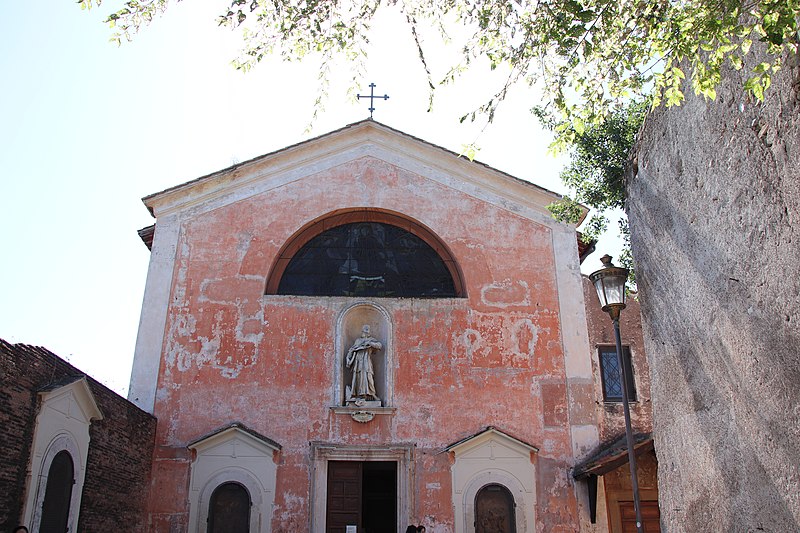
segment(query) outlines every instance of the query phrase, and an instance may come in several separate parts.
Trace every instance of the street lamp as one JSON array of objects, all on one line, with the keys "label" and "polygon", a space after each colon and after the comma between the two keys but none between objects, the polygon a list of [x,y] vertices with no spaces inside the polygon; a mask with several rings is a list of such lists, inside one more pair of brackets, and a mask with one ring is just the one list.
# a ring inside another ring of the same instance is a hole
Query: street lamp
[{"label": "street lamp", "polygon": [[612,257],[605,254],[601,259],[604,267],[588,276],[595,287],[603,311],[608,313],[613,321],[618,361],[622,374],[623,409],[625,421],[627,448],[630,467],[636,519],[637,533],[643,533],[636,461],[629,406],[629,378],[632,374],[629,362],[623,355],[619,324],[620,313],[626,306],[626,293],[625,286],[628,276],[628,270],[624,268],[615,266],[611,263]]}]

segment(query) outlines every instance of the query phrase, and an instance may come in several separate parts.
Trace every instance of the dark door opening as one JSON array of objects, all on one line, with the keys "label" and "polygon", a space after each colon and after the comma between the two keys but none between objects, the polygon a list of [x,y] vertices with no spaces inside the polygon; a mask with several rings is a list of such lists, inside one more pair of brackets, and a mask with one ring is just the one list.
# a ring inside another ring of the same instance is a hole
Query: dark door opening
[{"label": "dark door opening", "polygon": [[329,461],[328,466],[326,533],[347,533],[347,525],[356,526],[357,533],[397,533],[397,461],[371,461],[365,462],[343,461]]},{"label": "dark door opening", "polygon": [[211,495],[209,506],[208,527],[208,533],[249,533],[249,527],[251,500],[248,492],[244,486],[234,482],[226,482],[216,488]]},{"label": "dark door opening", "polygon": [[513,497],[506,487],[498,484],[490,484],[480,489],[476,495],[475,504],[475,533],[516,533],[514,501]]},{"label": "dark door opening", "polygon": [[65,533],[68,528],[69,513],[74,479],[74,465],[70,455],[67,451],[63,450],[56,454],[49,468],[42,510],[41,524],[39,529],[40,533]]}]

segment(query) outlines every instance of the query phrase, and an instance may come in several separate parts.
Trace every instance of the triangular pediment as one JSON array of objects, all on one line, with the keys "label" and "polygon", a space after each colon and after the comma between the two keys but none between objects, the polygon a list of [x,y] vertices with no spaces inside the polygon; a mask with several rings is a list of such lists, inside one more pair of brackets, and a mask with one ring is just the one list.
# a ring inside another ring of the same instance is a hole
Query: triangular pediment
[{"label": "triangular pediment", "polygon": [[158,217],[186,211],[199,212],[218,208],[248,197],[306,179],[315,180],[314,176],[341,165],[360,160],[375,160],[415,174],[466,194],[478,197],[507,209],[524,214],[533,214],[542,221],[553,221],[545,206],[560,199],[560,195],[481,163],[460,156],[456,153],[371,120],[364,120],[304,142],[255,158],[220,171],[146,197],[142,199],[154,216]]},{"label": "triangular pediment", "polygon": [[450,445],[445,449],[454,453],[457,458],[482,459],[511,459],[528,456],[532,453],[538,452],[538,448],[493,427],[489,427],[484,430]]},{"label": "triangular pediment", "polygon": [[189,448],[197,451],[198,455],[209,457],[228,457],[239,458],[272,456],[273,452],[280,451],[281,445],[269,438],[259,434],[238,422],[219,429],[189,444]]},{"label": "triangular pediment", "polygon": [[93,420],[103,420],[103,415],[85,377],[71,378],[67,383],[54,386],[39,392],[43,409],[51,409],[62,414],[66,417],[78,420],[88,425]]}]

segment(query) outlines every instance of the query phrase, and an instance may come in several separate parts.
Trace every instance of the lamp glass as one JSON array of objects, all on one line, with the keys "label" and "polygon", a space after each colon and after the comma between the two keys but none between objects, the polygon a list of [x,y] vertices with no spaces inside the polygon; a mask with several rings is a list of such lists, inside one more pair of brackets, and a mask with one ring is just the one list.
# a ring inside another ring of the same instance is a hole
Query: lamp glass
[{"label": "lamp glass", "polygon": [[625,283],[627,276],[625,275],[613,274],[598,277],[595,281],[595,286],[602,308],[611,305],[626,304],[626,299]]},{"label": "lamp glass", "polygon": [[628,270],[624,268],[615,266],[611,262],[611,257],[605,255],[602,259],[604,267],[590,275],[590,279],[594,285],[602,308],[605,310],[610,306],[616,306],[620,308],[624,308],[626,303],[626,293],[625,286],[628,275]]}]

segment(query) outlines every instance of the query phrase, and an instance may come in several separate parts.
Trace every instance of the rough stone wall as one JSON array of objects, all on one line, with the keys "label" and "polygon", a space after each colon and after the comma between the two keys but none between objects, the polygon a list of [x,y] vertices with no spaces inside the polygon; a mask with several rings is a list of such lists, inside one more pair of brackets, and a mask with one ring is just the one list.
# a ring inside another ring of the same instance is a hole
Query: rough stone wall
[{"label": "rough stone wall", "polygon": [[[87,375],[87,380],[97,403],[104,416],[104,420],[91,422],[90,442],[78,528],[80,532],[145,531],[145,506],[156,422],[154,418]],[[25,496],[25,484],[38,406],[38,390],[69,376],[86,375],[44,348],[18,344],[10,344],[0,339],[0,438],[0,520],[0,531],[9,531],[20,523]]]},{"label": "rough stone wall", "polygon": [[[187,219],[181,228],[166,326],[167,331],[154,411],[159,421],[150,512],[154,532],[188,527],[187,495],[190,467],[186,444],[236,419],[281,444],[272,532],[306,531],[311,507],[309,441],[357,445],[415,443],[414,460],[415,505],[412,522],[424,522],[431,532],[452,531],[454,525],[451,473],[444,447],[492,425],[540,448],[536,458],[536,532],[578,530],[578,504],[569,470],[580,450],[573,450],[571,424],[596,427],[594,403],[569,402],[572,397],[591,398],[591,383],[571,383],[566,377],[557,275],[551,230],[526,218],[368,156]],[[362,424],[331,410],[337,351],[337,317],[357,300],[339,297],[264,296],[265,278],[282,245],[305,224],[328,213],[356,205],[398,211],[423,223],[446,242],[459,262],[468,286],[466,299],[373,299],[387,311],[393,325],[394,413]]]},{"label": "rough stone wall", "polygon": [[[615,345],[613,324],[608,314],[602,311],[593,285],[587,277],[583,277],[583,285],[594,382],[594,400],[598,413],[600,440],[604,443],[615,441],[625,433],[623,406],[622,402],[604,402],[601,373],[598,358],[598,346]],[[642,332],[640,304],[637,299],[629,298],[626,309],[620,314],[620,331],[622,343],[630,348],[637,397],[637,401],[630,404],[632,428],[637,433],[646,433],[652,431],[652,409],[650,389],[650,368],[645,350]]]},{"label": "rough stone wall", "polygon": [[789,66],[777,74],[763,104],[746,97],[740,87],[746,73],[727,72],[715,102],[688,94],[681,108],[659,109],[648,118],[638,144],[638,173],[628,179],[628,210],[641,299],[646,349],[650,355],[656,449],[659,456],[659,483],[664,531],[800,531],[800,517],[800,264],[797,253],[800,236],[800,110],[797,57],[786,57]]}]

